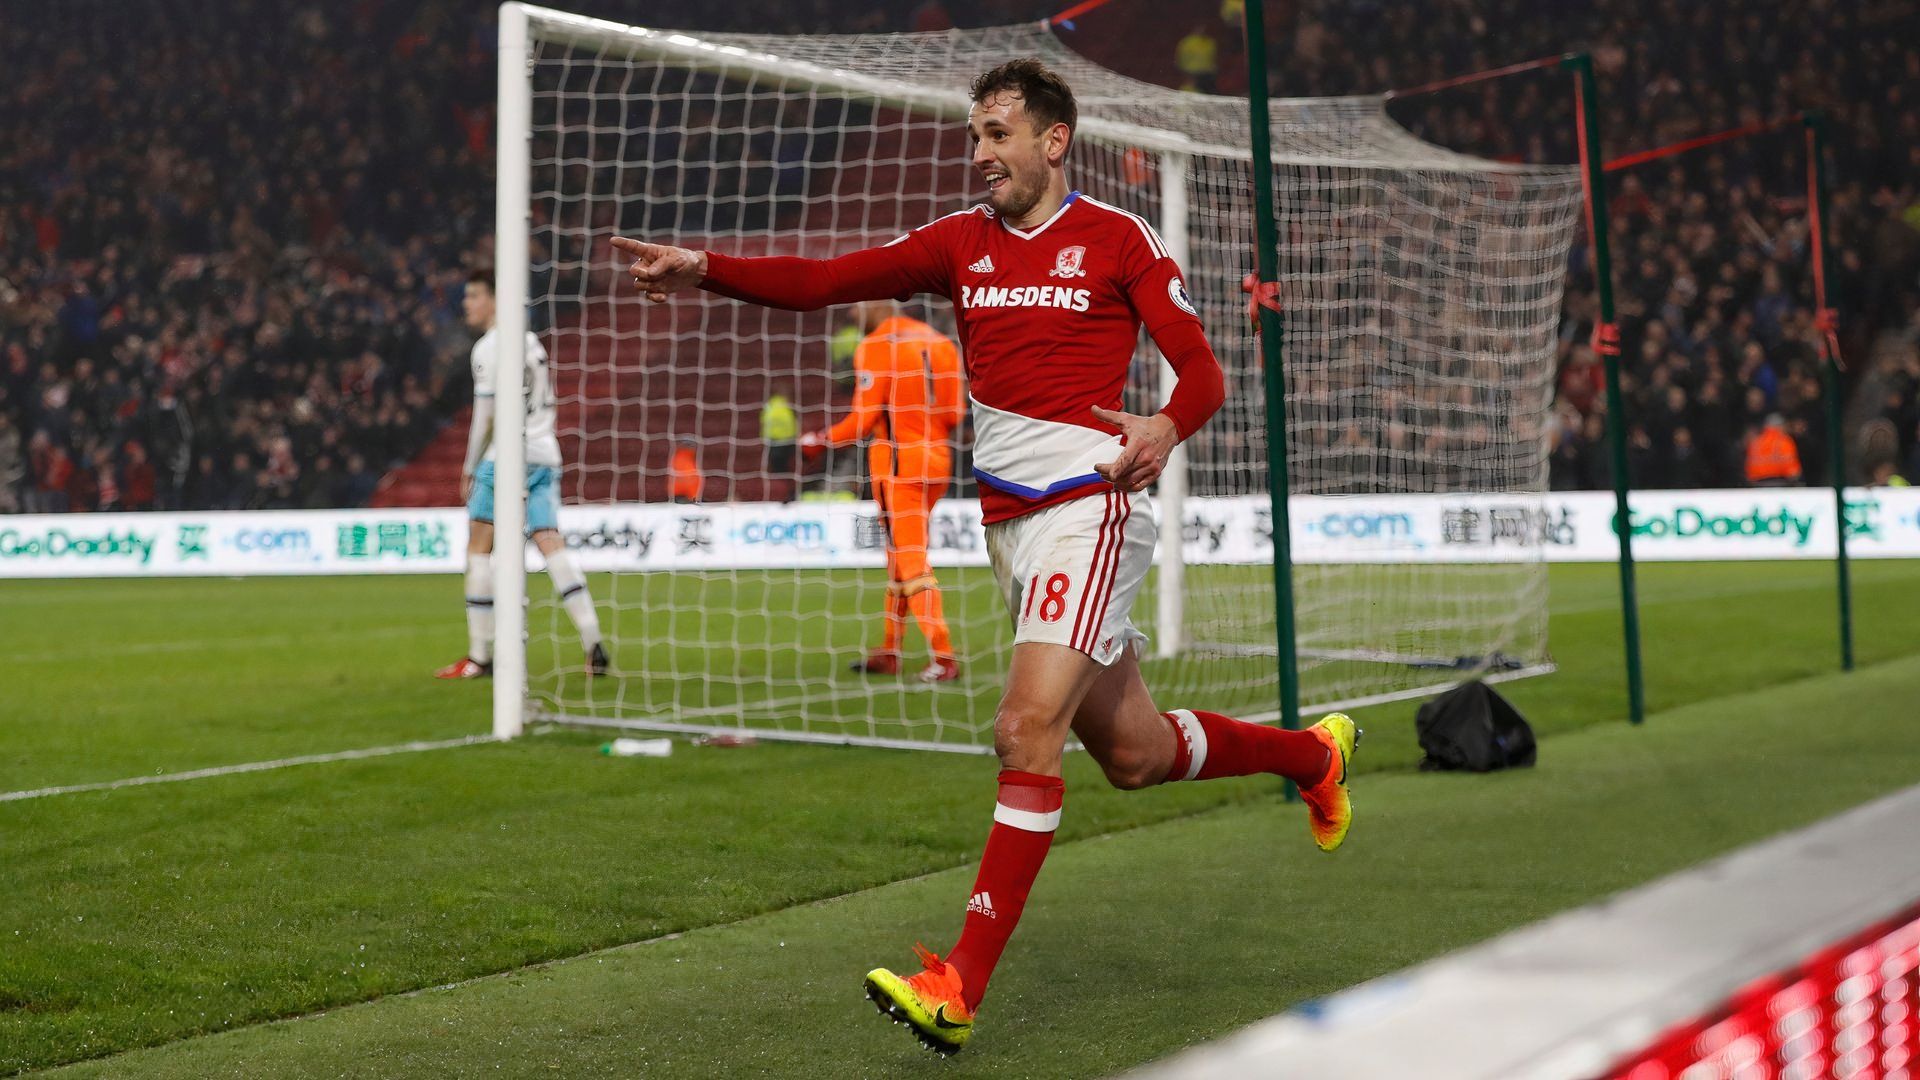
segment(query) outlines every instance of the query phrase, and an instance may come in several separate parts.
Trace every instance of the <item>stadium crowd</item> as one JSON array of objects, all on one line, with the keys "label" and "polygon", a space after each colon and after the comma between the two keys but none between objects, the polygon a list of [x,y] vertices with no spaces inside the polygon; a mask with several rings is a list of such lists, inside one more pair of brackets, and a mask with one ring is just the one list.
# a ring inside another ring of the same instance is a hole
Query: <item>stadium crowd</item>
[{"label": "stadium crowd", "polygon": [[0,511],[341,506],[364,503],[383,472],[417,452],[454,410],[465,337],[457,322],[462,258],[488,230],[491,203],[480,164],[491,156],[487,111],[471,105],[491,96],[491,43],[446,8],[376,3],[330,6],[239,0],[208,20],[195,4],[167,2],[113,8],[87,3],[37,8],[32,17],[0,20],[0,53],[15,59],[0,122]]},{"label": "stadium crowd", "polygon": [[[16,59],[0,124],[0,511],[357,505],[464,404],[466,332],[457,318],[463,264],[484,259],[491,225],[491,5],[363,0],[342,5],[234,0],[213,20],[184,0],[127,6],[55,5],[0,23],[0,53]],[[1295,96],[1375,91],[1580,47],[1594,51],[1605,97],[1604,132],[1616,152],[1820,106],[1834,118],[1833,289],[1857,398],[1848,424],[1868,453],[1862,476],[1920,480],[1920,361],[1915,352],[1920,210],[1920,36],[1903,32],[1908,4],[1892,2],[1606,0],[1540,15],[1523,0],[1449,0],[1443,12],[1410,0],[1305,0],[1274,17],[1272,89]],[[1749,481],[1749,446],[1777,415],[1807,479],[1824,476],[1824,425],[1797,129],[1643,167],[1620,177],[1612,201],[1619,316],[1631,407],[1631,478],[1641,486],[1735,485]],[[1565,83],[1540,75],[1396,103],[1395,113],[1419,134],[1452,147],[1535,161],[1573,160]],[[1056,5],[1007,0],[964,6],[900,0],[849,11],[826,0],[751,0],[717,8],[675,3],[648,16],[661,24],[779,32],[920,30],[1034,18]],[[1596,307],[1590,251],[1577,244],[1564,319],[1551,465],[1554,487],[1607,486],[1603,395],[1591,341]],[[1087,51],[1120,70],[1234,92],[1240,56],[1237,1],[1194,3],[1177,56],[1158,38]],[[588,0],[569,7],[626,18],[624,5]]]},{"label": "stadium crowd", "polygon": [[[1920,42],[1911,3],[1883,1],[1733,0],[1709,5],[1660,0],[1616,0],[1541,8],[1524,0],[1454,0],[1438,5],[1397,0],[1326,1],[1290,6],[1272,29],[1272,90],[1287,95],[1335,95],[1411,87],[1578,48],[1592,51],[1601,90],[1601,127],[1609,157],[1821,108],[1832,123],[1829,286],[1854,396],[1847,422],[1853,481],[1920,482],[1920,173]],[[1783,481],[1769,422],[1792,440],[1794,477],[1827,482],[1828,440],[1813,292],[1802,128],[1795,122],[1775,131],[1623,170],[1610,177],[1611,244],[1628,416],[1629,476],[1636,487],[1732,486]],[[1552,69],[1395,101],[1394,116],[1433,142],[1501,159],[1576,161],[1568,76]],[[1603,370],[1591,344],[1598,311],[1591,249],[1584,234],[1575,242],[1561,337],[1550,474],[1555,488],[1610,487]],[[1222,89],[1241,63],[1235,24],[1220,21]]]}]

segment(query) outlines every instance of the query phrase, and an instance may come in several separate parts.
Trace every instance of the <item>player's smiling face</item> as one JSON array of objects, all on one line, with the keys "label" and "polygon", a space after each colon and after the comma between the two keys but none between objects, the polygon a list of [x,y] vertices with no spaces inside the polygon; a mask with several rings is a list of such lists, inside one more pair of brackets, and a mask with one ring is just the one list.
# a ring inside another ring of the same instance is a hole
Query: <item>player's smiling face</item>
[{"label": "player's smiling face", "polygon": [[1051,131],[1037,131],[1018,91],[995,91],[970,108],[967,128],[974,145],[972,164],[987,182],[989,204],[999,215],[1016,221],[1032,210],[1047,190],[1051,161],[1065,157],[1065,125],[1054,125]]}]

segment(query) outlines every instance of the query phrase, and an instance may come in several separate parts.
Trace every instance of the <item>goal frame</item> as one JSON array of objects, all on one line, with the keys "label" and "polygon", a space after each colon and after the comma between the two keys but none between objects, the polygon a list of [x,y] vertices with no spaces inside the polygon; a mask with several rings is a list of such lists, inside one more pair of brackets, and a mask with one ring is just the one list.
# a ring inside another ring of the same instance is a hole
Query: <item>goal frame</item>
[{"label": "goal frame", "polygon": [[[602,42],[615,36],[627,42],[636,54],[653,53],[697,67],[723,56],[729,65],[753,58],[782,79],[863,93],[879,103],[962,116],[965,110],[943,94],[920,93],[846,70],[830,71],[808,63],[702,42],[692,36],[631,26],[509,0],[499,7],[498,102],[496,168],[495,288],[498,367],[496,394],[500,400],[515,401],[524,393],[524,349],[530,282],[528,255],[531,224],[531,108],[535,27],[543,41]],[[527,689],[524,559],[495,558],[493,567],[496,622],[492,729],[497,737],[513,738],[525,730]],[[1156,655],[1170,659],[1182,651],[1185,600],[1182,525],[1188,482],[1188,453],[1183,444],[1171,452],[1156,493],[1162,512],[1156,561],[1159,572]],[[1125,139],[1157,153],[1159,167],[1169,180],[1157,227],[1171,257],[1182,267],[1190,265],[1187,184],[1194,152],[1235,155],[1233,148],[1212,146],[1156,129],[1090,118],[1083,125],[1092,132]],[[501,480],[524,473],[524,411],[496,408],[495,548],[498,556],[501,537],[524,533],[526,486]],[[647,721],[646,729],[696,733],[714,730],[708,726]],[[1174,372],[1162,356],[1158,398],[1164,403],[1172,393]],[[806,741],[851,742],[859,737],[819,735]],[[922,746],[919,741],[882,739],[876,744]]]}]

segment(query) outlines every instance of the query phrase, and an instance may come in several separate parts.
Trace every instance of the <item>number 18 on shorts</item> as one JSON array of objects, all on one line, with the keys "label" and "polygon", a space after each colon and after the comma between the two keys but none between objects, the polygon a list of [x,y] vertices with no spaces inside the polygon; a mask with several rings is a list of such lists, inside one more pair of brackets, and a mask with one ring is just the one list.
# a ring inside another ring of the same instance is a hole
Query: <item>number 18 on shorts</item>
[{"label": "number 18 on shorts", "polygon": [[1084,653],[1103,665],[1111,665],[1131,643],[1146,640],[1130,621],[1131,610],[1153,560],[1158,534],[1157,511],[1145,493],[1128,494],[1109,489],[1099,495],[1077,499],[987,527],[987,549],[997,580],[1016,627],[1015,643],[1032,641],[1060,644]]}]

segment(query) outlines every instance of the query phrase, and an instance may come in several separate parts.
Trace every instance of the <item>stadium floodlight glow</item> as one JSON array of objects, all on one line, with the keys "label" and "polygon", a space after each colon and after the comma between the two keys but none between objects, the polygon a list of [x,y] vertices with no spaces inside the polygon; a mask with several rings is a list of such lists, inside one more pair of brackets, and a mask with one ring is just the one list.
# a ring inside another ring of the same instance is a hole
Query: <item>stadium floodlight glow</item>
[{"label": "stadium floodlight glow", "polygon": [[[661,32],[508,3],[501,18],[526,21],[525,62],[502,62],[503,88],[530,100],[524,127],[503,107],[499,140],[528,146],[524,175],[499,177],[502,227],[524,206],[530,217],[530,306],[559,382],[568,503],[661,501],[672,448],[691,442],[724,509],[688,506],[680,533],[650,540],[676,554],[714,529],[744,528],[759,500],[780,497],[753,423],[774,382],[791,382],[807,427],[833,417],[830,338],[845,313],[784,314],[694,292],[651,306],[633,293],[607,240],[617,234],[736,253],[828,256],[879,243],[981,199],[963,128],[970,78],[1010,57],[1040,56],[1076,89],[1081,116],[1067,173],[1074,188],[1148,219],[1182,259],[1189,288],[1227,373],[1228,403],[1161,483],[1162,559],[1134,613],[1153,641],[1144,663],[1158,693],[1244,716],[1274,715],[1276,647],[1271,566],[1220,563],[1222,521],[1258,543],[1259,518],[1211,513],[1209,508],[1266,496],[1266,431],[1259,359],[1239,284],[1254,262],[1246,102],[1143,85],[1085,61],[1037,24],[924,34],[793,36]],[[1544,492],[1555,329],[1582,189],[1573,168],[1489,162],[1423,143],[1386,117],[1381,96],[1274,101],[1271,122],[1286,330],[1294,494],[1371,495],[1408,492],[1503,495],[1523,517]],[[538,585],[528,616],[526,717],[678,731],[752,730],[761,736],[986,751],[1011,633],[990,576],[963,527],[935,540],[934,556],[966,678],[934,686],[848,675],[878,625],[884,576],[853,549],[823,561],[768,544],[756,565],[633,570],[600,587],[616,677],[586,680],[563,616]],[[1400,557],[1295,568],[1302,704],[1308,708],[1413,695],[1479,673],[1547,670],[1544,561],[1420,562],[1419,550],[1473,537],[1402,535]],[[1163,362],[1143,335],[1125,405],[1151,413],[1165,394]],[[910,309],[950,330],[945,300]]]}]

